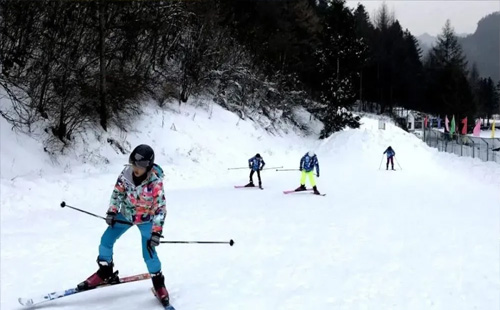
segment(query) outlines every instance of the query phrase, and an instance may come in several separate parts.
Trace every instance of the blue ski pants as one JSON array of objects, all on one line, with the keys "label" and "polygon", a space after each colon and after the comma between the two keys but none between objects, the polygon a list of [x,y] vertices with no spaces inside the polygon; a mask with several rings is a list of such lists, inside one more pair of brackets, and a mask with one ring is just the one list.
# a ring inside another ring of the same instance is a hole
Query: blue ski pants
[{"label": "blue ski pants", "polygon": [[[110,262],[112,261],[113,251],[113,247],[116,240],[128,230],[132,226],[126,224],[116,223],[112,227],[108,226],[101,238],[101,241],[99,247],[99,253],[98,260]],[[147,241],[151,238],[152,226],[152,222],[137,225],[140,231],[142,239],[142,251],[143,257],[148,269],[149,273],[156,273],[161,271],[161,263],[157,255],[157,253],[153,246],[151,255],[147,248]],[[123,221],[128,221],[122,214],[118,214],[116,218]]]}]

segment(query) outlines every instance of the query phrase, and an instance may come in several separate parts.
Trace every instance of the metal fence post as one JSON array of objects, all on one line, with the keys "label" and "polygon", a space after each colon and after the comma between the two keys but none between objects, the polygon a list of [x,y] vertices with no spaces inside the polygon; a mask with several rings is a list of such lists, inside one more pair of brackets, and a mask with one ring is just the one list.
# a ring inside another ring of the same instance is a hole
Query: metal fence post
[{"label": "metal fence post", "polygon": [[[423,128],[423,129],[424,134],[423,139],[428,146],[437,148],[439,152],[445,152],[454,154],[458,156],[467,157],[478,158],[483,161],[493,161],[500,164],[500,147],[497,152],[492,150],[499,146],[500,139],[492,139],[458,134],[444,133],[437,130],[432,130],[432,128]],[[483,151],[483,142],[486,149]],[[491,157],[489,151],[493,152]],[[482,154],[486,153],[485,156]]]},{"label": "metal fence post", "polygon": [[460,156],[463,157],[463,140],[460,135],[459,138],[458,137],[460,144],[460,149],[461,147],[460,152]]},{"label": "metal fence post", "polygon": [[489,161],[489,144],[485,141],[484,137],[482,140],[486,143],[486,161]]}]

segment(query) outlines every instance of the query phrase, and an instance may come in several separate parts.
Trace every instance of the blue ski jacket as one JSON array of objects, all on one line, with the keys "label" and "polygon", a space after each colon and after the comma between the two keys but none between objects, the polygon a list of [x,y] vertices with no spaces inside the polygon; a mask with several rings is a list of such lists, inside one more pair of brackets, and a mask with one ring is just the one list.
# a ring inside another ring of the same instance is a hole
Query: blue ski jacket
[{"label": "blue ski jacket", "polygon": [[249,168],[255,171],[261,170],[265,165],[265,163],[262,157],[256,157],[254,156],[248,160],[249,166]]},{"label": "blue ski jacket", "polygon": [[387,155],[387,159],[388,158],[395,156],[396,153],[395,152],[392,148],[388,148],[383,152],[385,153],[382,153]]},{"label": "blue ski jacket", "polygon": [[301,159],[300,162],[300,170],[304,170],[307,172],[313,171],[314,168],[316,168],[316,172],[319,176],[319,164],[317,156],[315,155],[311,157],[310,157],[307,152]]}]

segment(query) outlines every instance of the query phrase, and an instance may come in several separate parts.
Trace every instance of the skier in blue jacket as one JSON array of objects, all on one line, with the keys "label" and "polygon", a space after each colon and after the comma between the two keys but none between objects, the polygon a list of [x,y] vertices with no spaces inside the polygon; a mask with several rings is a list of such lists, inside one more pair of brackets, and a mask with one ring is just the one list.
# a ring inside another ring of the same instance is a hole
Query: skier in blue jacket
[{"label": "skier in blue jacket", "polygon": [[265,165],[265,163],[263,159],[259,153],[256,154],[256,155],[248,160],[249,168],[251,171],[249,177],[250,180],[246,187],[254,187],[253,178],[254,173],[257,172],[258,179],[259,183],[259,188],[263,189],[262,188],[262,183],[261,179],[260,172],[263,168]]},{"label": "skier in blue jacket", "polygon": [[309,178],[310,184],[313,186],[314,194],[321,195],[317,188],[313,171],[316,167],[316,175],[319,179],[320,174],[319,171],[319,164],[318,159],[314,151],[310,151],[301,158],[299,170],[302,172],[301,177],[300,186],[294,191],[302,191],[306,190],[305,184],[307,175]]},{"label": "skier in blue jacket", "polygon": [[388,170],[389,164],[390,161],[392,168],[392,170],[396,170],[394,168],[394,164],[393,157],[395,156],[395,152],[390,145],[383,153],[384,154],[388,155],[387,156],[386,170]]}]

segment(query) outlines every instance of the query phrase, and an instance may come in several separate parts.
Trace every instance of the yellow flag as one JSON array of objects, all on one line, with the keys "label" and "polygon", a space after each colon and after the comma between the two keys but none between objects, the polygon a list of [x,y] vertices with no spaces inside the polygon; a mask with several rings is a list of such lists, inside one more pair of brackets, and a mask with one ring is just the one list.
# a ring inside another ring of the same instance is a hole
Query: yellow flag
[{"label": "yellow flag", "polygon": [[494,138],[495,136],[495,120],[493,120],[492,129],[491,138]]}]

